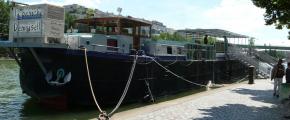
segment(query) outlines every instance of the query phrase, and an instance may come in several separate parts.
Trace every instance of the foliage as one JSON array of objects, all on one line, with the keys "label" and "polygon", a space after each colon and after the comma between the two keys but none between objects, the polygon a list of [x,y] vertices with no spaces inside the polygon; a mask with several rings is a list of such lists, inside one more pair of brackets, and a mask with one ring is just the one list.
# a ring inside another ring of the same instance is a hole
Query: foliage
[{"label": "foliage", "polygon": [[[264,8],[266,9],[266,12],[264,16],[266,24],[266,25],[270,25],[274,24],[276,27],[276,29],[282,29],[283,27],[287,27],[285,28],[290,29],[290,0],[252,0],[253,2],[257,7]],[[288,39],[290,40],[290,30],[289,33]]]},{"label": "foliage", "polygon": [[84,18],[90,18],[94,17],[94,12],[96,12],[92,9],[88,8],[86,11],[86,17]]},{"label": "foliage", "polygon": [[161,33],[158,35],[154,35],[152,36],[152,40],[165,40],[180,41],[187,41],[187,39],[186,38],[182,36],[177,33],[172,34],[168,33]]},{"label": "foliage", "polygon": [[[179,41],[190,41],[191,43],[192,38],[188,38],[184,37],[181,35],[177,33],[172,34],[168,33],[161,33],[158,35],[154,35],[152,36],[152,40],[164,40]],[[216,43],[217,39],[214,37],[210,37],[209,35],[208,40],[208,44],[211,44],[212,45]],[[197,40],[194,42],[201,44],[203,44],[204,40],[203,42],[203,38],[202,40]]]},{"label": "foliage", "polygon": [[[9,20],[10,10],[11,6],[8,1],[2,0],[0,0],[0,39],[8,39],[9,27]],[[7,56],[7,52],[6,48],[1,48],[0,46],[0,57],[5,57]]]},{"label": "foliage", "polygon": [[[217,39],[214,37],[212,37],[208,36],[207,40],[208,38],[208,44],[212,45],[216,43]],[[204,43],[204,42],[205,41],[201,42]]]},{"label": "foliage", "polygon": [[3,57],[7,57],[8,56],[7,49],[8,48],[4,48],[0,47],[0,58]]},{"label": "foliage", "polygon": [[255,39],[253,38],[251,38],[248,40],[249,44],[248,43],[249,47],[254,47],[255,45]]},{"label": "foliage", "polygon": [[70,13],[65,13],[65,32],[66,32],[68,28],[69,30],[72,26],[73,28],[74,22],[76,20],[76,16],[72,15],[68,14]]},{"label": "foliage", "polygon": [[5,0],[0,0],[0,14],[1,12],[0,17],[0,38],[2,33],[3,34],[7,37],[8,36],[9,28],[9,21],[10,7],[11,7],[8,1],[5,2]]},{"label": "foliage", "polygon": [[278,59],[281,58],[281,59],[286,58],[286,56],[284,52],[282,51],[273,50],[269,49],[270,50],[266,50],[264,51],[273,57]]}]

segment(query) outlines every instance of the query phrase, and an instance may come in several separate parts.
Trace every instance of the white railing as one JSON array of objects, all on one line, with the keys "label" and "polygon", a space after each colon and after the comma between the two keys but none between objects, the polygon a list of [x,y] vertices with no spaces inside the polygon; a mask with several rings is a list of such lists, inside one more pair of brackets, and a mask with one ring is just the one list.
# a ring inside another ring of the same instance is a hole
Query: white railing
[{"label": "white railing", "polygon": [[253,50],[253,53],[263,61],[271,65],[272,66],[274,65],[279,61],[268,54],[262,51]]},{"label": "white railing", "polygon": [[[258,73],[259,74],[263,75],[264,76],[269,76],[269,70],[272,69],[268,66],[264,64],[266,63],[261,62],[260,60],[256,58],[256,56],[251,55],[249,50],[244,48],[244,49],[234,45],[230,45],[232,46],[229,46],[229,52],[228,54],[231,59],[237,59],[243,62],[244,64],[251,65],[255,66]],[[254,54],[258,56],[260,58],[266,58],[268,59],[266,55],[263,55],[263,57],[260,57],[258,53],[258,51],[253,50]]]}]

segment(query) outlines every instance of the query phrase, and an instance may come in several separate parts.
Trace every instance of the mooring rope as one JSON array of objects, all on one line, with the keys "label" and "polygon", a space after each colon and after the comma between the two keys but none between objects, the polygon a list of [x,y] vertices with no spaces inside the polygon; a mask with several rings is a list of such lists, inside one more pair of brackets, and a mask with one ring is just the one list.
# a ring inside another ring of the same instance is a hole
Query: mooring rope
[{"label": "mooring rope", "polygon": [[[87,73],[89,83],[91,92],[92,95],[95,103],[100,113],[99,115],[99,119],[109,120],[110,118],[120,106],[125,98],[132,80],[136,65],[138,59],[138,55],[136,54],[134,55],[134,59],[133,64],[131,68],[130,74],[124,90],[123,93],[114,109],[108,114],[104,111],[101,108],[97,100],[96,99],[94,91],[91,80],[90,75],[88,61],[87,54],[87,50],[86,48],[82,48],[82,50],[84,50],[85,61]],[[148,56],[153,61],[159,66],[168,72],[180,79],[192,84],[197,85],[203,87],[209,87],[209,86],[193,82],[182,77],[176,74],[162,65],[153,58]]]},{"label": "mooring rope", "polygon": [[148,61],[147,58],[147,56],[145,60],[142,64],[140,61],[136,64],[146,65],[151,64],[153,61],[146,62]]},{"label": "mooring rope", "polygon": [[104,113],[104,111],[103,111],[98,103],[98,101],[96,99],[93,87],[92,86],[92,82],[91,81],[89,68],[88,65],[89,67],[88,63],[87,54],[87,49],[85,48],[83,48],[85,57],[85,61],[87,73],[88,78],[91,92],[92,95],[95,103],[100,113]]},{"label": "mooring rope", "polygon": [[191,65],[194,61],[195,60],[191,60],[189,64],[185,65],[187,67]]},{"label": "mooring rope", "polygon": [[92,88],[92,83],[91,81],[88,62],[87,57],[87,50],[88,49],[84,48],[83,49],[85,53],[85,60],[87,72],[89,82],[91,93],[93,97],[95,103],[98,108],[99,112],[100,112],[99,119],[105,119],[103,120],[110,119],[110,116],[112,116],[118,108],[119,108],[123,101],[126,96],[127,93],[132,80],[136,65],[138,58],[138,54],[134,55],[134,59],[133,64],[131,68],[130,74],[126,85],[122,95],[119,100],[117,104],[113,110],[108,114],[104,111],[101,108],[97,100],[96,99],[93,87]]},{"label": "mooring rope", "polygon": [[176,61],[174,61],[171,63],[165,66],[166,67],[168,67],[176,63],[177,63],[178,59],[177,61],[177,55],[175,60]]},{"label": "mooring rope", "polygon": [[150,57],[154,62],[162,68],[170,73],[178,78],[180,78],[180,79],[192,84],[203,87],[207,87],[207,85],[205,85],[193,82],[182,77],[176,74],[162,65],[158,62],[152,57]]},{"label": "mooring rope", "polygon": [[108,115],[108,116],[112,116],[117,109],[119,108],[125,97],[128,91],[130,84],[132,80],[136,65],[138,57],[138,55],[135,55],[134,58],[134,60],[131,70],[127,83],[122,95],[121,98],[120,98],[118,103],[115,107]]}]

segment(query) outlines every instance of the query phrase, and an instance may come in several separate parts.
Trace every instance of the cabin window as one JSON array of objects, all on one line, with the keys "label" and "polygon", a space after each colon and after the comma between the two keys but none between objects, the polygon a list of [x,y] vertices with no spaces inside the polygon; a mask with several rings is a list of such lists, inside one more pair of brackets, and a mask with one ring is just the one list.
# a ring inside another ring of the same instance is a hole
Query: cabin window
[{"label": "cabin window", "polygon": [[118,51],[118,47],[117,49],[118,46],[118,43],[116,39],[107,39],[107,50],[114,51]]},{"label": "cabin window", "polygon": [[172,47],[171,46],[167,46],[167,54],[172,54]]}]

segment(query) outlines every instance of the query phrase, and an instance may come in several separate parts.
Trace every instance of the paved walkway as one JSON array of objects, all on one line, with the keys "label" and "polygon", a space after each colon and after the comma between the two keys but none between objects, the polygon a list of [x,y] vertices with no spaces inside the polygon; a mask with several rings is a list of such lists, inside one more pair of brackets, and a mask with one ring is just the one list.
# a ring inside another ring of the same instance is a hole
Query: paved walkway
[{"label": "paved walkway", "polygon": [[268,80],[256,80],[254,85],[250,85],[245,83],[242,83],[226,87],[208,91],[185,97],[174,100],[168,101],[139,108],[133,109],[115,114],[111,119],[118,120],[283,120],[283,115],[285,115],[285,108],[278,99],[272,96],[272,88],[273,84]]}]

